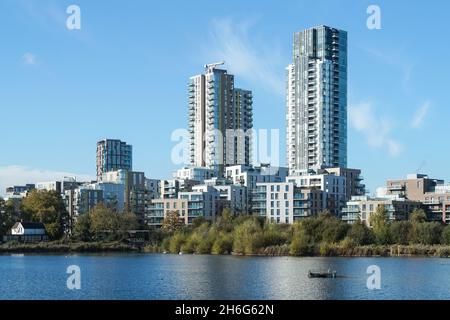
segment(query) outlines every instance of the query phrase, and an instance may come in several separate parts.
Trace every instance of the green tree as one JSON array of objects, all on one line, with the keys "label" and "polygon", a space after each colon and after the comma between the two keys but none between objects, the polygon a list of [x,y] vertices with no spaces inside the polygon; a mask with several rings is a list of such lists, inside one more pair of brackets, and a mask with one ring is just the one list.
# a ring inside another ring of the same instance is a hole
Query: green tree
[{"label": "green tree", "polygon": [[396,221],[392,223],[391,223],[389,228],[389,232],[392,243],[396,244],[407,245],[409,242],[409,235],[411,231],[412,225],[410,221]]},{"label": "green tree", "polygon": [[233,246],[233,240],[231,235],[226,233],[221,232],[219,234],[215,240],[211,249],[211,253],[214,254],[227,254],[231,253]]},{"label": "green tree", "polygon": [[322,227],[321,225],[322,233],[322,242],[327,243],[337,243],[344,239],[347,234],[349,229],[350,229],[350,225],[339,220],[334,217],[331,217],[322,221]]},{"label": "green tree", "polygon": [[237,253],[246,254],[252,254],[256,253],[258,249],[262,247],[263,243],[263,238],[261,226],[257,219],[248,219],[245,221],[236,227],[235,226],[234,234],[233,251]]},{"label": "green tree", "polygon": [[384,205],[379,205],[374,213],[370,217],[370,223],[372,227],[375,238],[376,243],[381,245],[385,245],[390,243],[389,227],[388,222],[388,213]]},{"label": "green tree", "polygon": [[162,230],[168,234],[173,234],[177,231],[181,230],[183,227],[183,222],[179,216],[179,215],[177,211],[169,211],[164,219],[162,226]]},{"label": "green tree", "polygon": [[427,220],[427,216],[424,210],[422,209],[415,209],[410,213],[409,220],[413,223],[422,223],[426,221]]},{"label": "green tree", "polygon": [[89,213],[90,217],[90,231],[96,239],[100,239],[103,235],[108,234],[112,236],[120,229],[120,222],[119,215],[113,210],[107,207],[103,204],[99,204],[92,209]]},{"label": "green tree", "polygon": [[169,251],[172,253],[177,253],[181,252],[182,245],[183,246],[186,242],[186,235],[183,233],[179,231],[178,231],[170,238],[169,245]]},{"label": "green tree", "polygon": [[289,225],[282,224],[278,224],[270,222],[265,224],[263,230],[263,246],[265,247],[281,245],[285,244],[287,242],[289,235],[288,236],[289,230]]},{"label": "green tree", "polygon": [[19,221],[20,219],[19,215],[15,208],[15,206],[12,200],[5,201],[4,199],[0,198],[0,235],[3,235],[8,233],[15,222]]},{"label": "green tree", "polygon": [[450,245],[450,226],[446,226],[446,227],[442,229],[441,240],[441,244]]},{"label": "green tree", "polygon": [[92,239],[91,228],[91,221],[90,214],[84,214],[77,217],[73,229],[73,237],[78,240],[83,241],[89,241]]},{"label": "green tree", "polygon": [[351,241],[356,245],[367,245],[372,243],[373,241],[373,235],[371,231],[366,225],[366,224],[360,221],[358,221],[353,224],[352,224],[350,230],[349,228],[348,236]]},{"label": "green tree", "polygon": [[139,227],[139,222],[137,217],[134,213],[130,212],[125,212],[123,213],[118,215],[119,221],[119,229],[123,231],[134,230],[138,229]]},{"label": "green tree", "polygon": [[311,254],[312,245],[311,244],[311,239],[307,234],[305,229],[298,228],[296,232],[295,232],[291,242],[290,249],[290,254],[296,256],[304,256],[310,254]]},{"label": "green tree", "polygon": [[200,216],[201,217],[196,217],[192,222],[192,228],[195,229],[208,222],[204,217]]},{"label": "green tree", "polygon": [[440,243],[442,234],[442,230],[443,228],[441,224],[436,222],[431,222],[427,223],[414,223],[410,237],[411,237],[411,242],[413,243],[427,245],[432,245]]},{"label": "green tree", "polygon": [[7,222],[6,207],[6,203],[3,198],[0,198],[0,236],[6,234],[8,229],[7,228]]},{"label": "green tree", "polygon": [[38,190],[32,190],[22,201],[20,210],[25,217],[30,217],[31,220],[35,222],[40,222],[44,224],[48,234],[51,239],[57,239],[61,237],[67,225],[68,219],[68,214],[60,194],[56,191]]},{"label": "green tree", "polygon": [[229,232],[233,231],[233,217],[231,213],[231,209],[225,208],[217,219],[215,224],[218,230]]}]

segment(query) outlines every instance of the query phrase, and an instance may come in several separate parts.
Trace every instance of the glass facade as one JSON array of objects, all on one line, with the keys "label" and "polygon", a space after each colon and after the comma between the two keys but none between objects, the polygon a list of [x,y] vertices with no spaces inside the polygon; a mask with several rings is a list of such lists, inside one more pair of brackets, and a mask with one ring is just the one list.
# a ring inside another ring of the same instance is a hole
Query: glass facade
[{"label": "glass facade", "polygon": [[290,170],[297,170],[314,169],[326,167],[347,167],[347,32],[324,26],[321,26],[299,32],[294,34],[293,63],[287,67],[286,125],[287,131],[286,140],[286,158]]}]

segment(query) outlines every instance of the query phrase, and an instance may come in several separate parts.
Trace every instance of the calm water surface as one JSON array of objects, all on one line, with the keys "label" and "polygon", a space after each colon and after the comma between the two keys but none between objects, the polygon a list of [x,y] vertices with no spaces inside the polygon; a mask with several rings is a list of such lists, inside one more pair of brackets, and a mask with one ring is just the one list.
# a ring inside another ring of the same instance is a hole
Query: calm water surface
[{"label": "calm water surface", "polygon": [[[245,257],[223,256],[128,254],[106,254],[102,255],[0,255],[0,299],[450,299],[450,260],[427,258],[305,258],[283,257]],[[369,265],[378,265],[381,269],[381,290],[368,290],[366,285],[367,277],[366,270]],[[71,265],[78,265],[81,269],[81,290],[69,290],[66,285],[68,275],[65,270]],[[341,277],[334,279],[309,279],[307,275],[309,269],[329,269],[336,269]]]}]

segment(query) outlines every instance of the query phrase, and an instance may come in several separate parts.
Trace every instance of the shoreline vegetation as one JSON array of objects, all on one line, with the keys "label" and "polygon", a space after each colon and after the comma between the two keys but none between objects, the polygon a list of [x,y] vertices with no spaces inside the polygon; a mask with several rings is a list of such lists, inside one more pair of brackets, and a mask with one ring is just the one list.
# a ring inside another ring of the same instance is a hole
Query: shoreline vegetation
[{"label": "shoreline vegetation", "polygon": [[[291,254],[289,245],[281,245],[262,248],[255,252],[245,254],[236,252],[224,253],[205,253],[187,252],[179,251],[183,254],[202,255],[223,255],[246,256],[253,257],[257,256],[266,257],[373,257],[429,257],[450,258],[450,246],[442,245],[374,245],[358,246],[349,248],[339,244],[327,244],[329,245],[310,246],[308,251],[302,254]],[[79,242],[63,243],[59,241],[53,242],[29,243],[18,243],[14,242],[4,243],[0,245],[0,255],[5,254],[65,254],[88,253],[124,253],[165,254],[180,254],[175,252],[165,251],[160,247],[152,245],[147,245],[139,247],[120,242]]]},{"label": "shoreline vegetation", "polygon": [[[88,253],[119,252],[189,254],[240,255],[245,256],[311,256],[334,257],[387,257],[410,256],[450,257],[450,226],[437,222],[428,222],[425,211],[417,209],[408,214],[408,220],[398,221],[389,221],[389,214],[384,207],[380,206],[370,216],[368,224],[360,221],[349,225],[326,211],[312,217],[306,217],[291,224],[274,223],[264,218],[245,214],[233,216],[229,209],[224,209],[214,221],[209,221],[201,217],[194,219],[192,224],[187,226],[181,220],[176,211],[168,211],[160,229],[150,229],[131,212],[117,212],[101,204],[78,217],[70,229],[68,223],[69,219],[60,195],[54,192],[40,191],[32,191],[22,202],[18,209],[8,202],[0,201],[0,234],[5,234],[15,222],[20,220],[44,223],[50,241],[33,243],[11,242],[0,243],[0,254],[11,253]],[[141,236],[132,230],[143,231]],[[67,230],[72,231],[69,237]]]},{"label": "shoreline vegetation", "polygon": [[[118,219],[118,214],[103,206],[98,206],[90,213],[82,216],[76,222],[72,236],[46,242],[31,243],[7,242],[0,245],[0,254],[17,253],[127,253],[207,254],[220,255],[264,256],[331,257],[411,257],[416,256],[449,258],[450,254],[450,227],[437,222],[427,222],[425,212],[418,210],[411,212],[409,220],[389,222],[384,208],[380,208],[370,218],[370,228],[360,221],[350,225],[336,218],[326,211],[316,216],[297,221],[292,224],[280,224],[272,223],[260,217],[246,215],[232,216],[228,209],[224,209],[221,215],[213,222],[200,218],[195,219],[192,225],[186,226],[180,220],[177,212],[169,212],[164,221],[162,228],[149,231],[149,239],[131,242],[126,232],[121,231],[124,224],[121,217],[120,223],[109,223]],[[131,215],[127,217],[127,224],[135,227],[136,223]]]}]

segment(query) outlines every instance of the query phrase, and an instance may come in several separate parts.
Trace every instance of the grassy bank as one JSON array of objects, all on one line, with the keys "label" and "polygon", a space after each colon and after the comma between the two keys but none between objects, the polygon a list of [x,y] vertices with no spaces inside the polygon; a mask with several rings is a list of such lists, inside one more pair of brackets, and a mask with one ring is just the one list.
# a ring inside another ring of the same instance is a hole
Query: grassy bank
[{"label": "grassy bank", "polygon": [[[376,245],[358,246],[350,248],[337,244],[328,244],[321,246],[312,246],[304,252],[300,254],[291,254],[289,245],[281,245],[262,248],[253,253],[249,253],[245,254],[237,252],[225,253],[226,254],[246,256],[286,256],[309,257],[431,257],[450,258],[450,246],[436,245],[431,246],[423,245]],[[164,251],[162,247],[148,246],[142,251],[148,253],[164,253],[179,254],[176,252]],[[202,254],[194,252],[194,253],[181,250],[182,254]],[[218,254],[216,253],[203,253],[206,254]]]},{"label": "grassy bank", "polygon": [[67,243],[59,242],[51,242],[29,243],[8,242],[0,245],[0,254],[3,253],[88,253],[111,252],[136,252],[140,250],[121,242],[65,242]]},{"label": "grassy bank", "polygon": [[69,243],[53,242],[31,243],[21,243],[12,242],[0,244],[0,254],[5,253],[109,253],[107,252],[126,253],[138,252],[147,253],[168,253],[177,254],[181,252],[185,254],[210,254],[260,256],[296,256],[311,257],[315,256],[326,257],[410,257],[415,256],[448,258],[450,255],[450,246],[438,245],[373,245],[349,247],[341,244],[327,244],[315,246],[311,245],[301,253],[292,253],[289,245],[285,244],[260,248],[252,253],[232,252],[234,251],[221,253],[213,252],[193,252],[189,250],[173,251],[167,251],[161,246],[149,244],[141,248],[137,248],[120,242],[83,242]]}]

